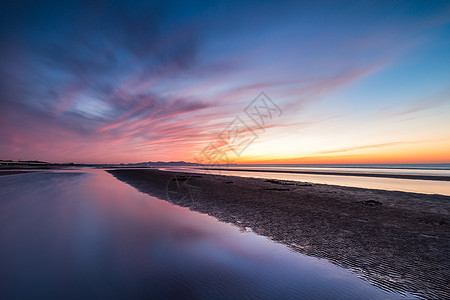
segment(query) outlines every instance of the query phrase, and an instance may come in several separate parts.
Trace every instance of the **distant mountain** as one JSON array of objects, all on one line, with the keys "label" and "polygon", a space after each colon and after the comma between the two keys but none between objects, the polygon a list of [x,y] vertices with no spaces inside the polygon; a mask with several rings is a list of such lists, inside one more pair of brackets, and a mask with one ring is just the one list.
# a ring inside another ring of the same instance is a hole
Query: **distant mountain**
[{"label": "distant mountain", "polygon": [[51,164],[48,162],[33,160],[26,160],[28,161],[20,160],[16,161],[10,160],[0,160],[0,163],[5,163],[22,164]]}]

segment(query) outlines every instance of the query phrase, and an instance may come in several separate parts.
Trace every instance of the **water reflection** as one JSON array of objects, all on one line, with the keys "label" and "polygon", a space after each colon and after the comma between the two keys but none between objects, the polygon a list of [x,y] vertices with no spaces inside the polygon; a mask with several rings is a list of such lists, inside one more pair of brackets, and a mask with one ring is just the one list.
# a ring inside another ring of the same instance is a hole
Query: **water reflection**
[{"label": "water reflection", "polygon": [[450,165],[446,164],[441,164],[439,165],[431,165],[429,168],[423,167],[421,169],[421,165],[411,165],[411,168],[395,168],[395,165],[387,165],[384,167],[354,167],[356,166],[348,167],[343,166],[335,167],[319,166],[315,167],[295,166],[268,166],[264,165],[260,166],[249,166],[245,165],[235,166],[228,166],[227,168],[231,170],[234,169],[268,170],[276,170],[295,171],[307,171],[326,172],[353,173],[386,174],[418,175],[435,176],[450,176]]},{"label": "water reflection", "polygon": [[0,299],[59,298],[109,298],[200,299],[286,299],[312,298],[319,299],[380,299],[401,298],[398,294],[387,293],[370,285],[352,274],[325,261],[290,252],[285,247],[250,233],[242,234],[236,227],[221,223],[205,215],[199,214],[140,193],[101,170],[85,170],[77,172],[72,170],[0,176]]},{"label": "water reflection", "polygon": [[363,188],[420,193],[429,194],[438,194],[450,196],[450,181],[438,181],[410,179],[399,179],[393,178],[371,177],[346,176],[334,175],[323,175],[309,174],[258,172],[256,171],[236,171],[231,168],[228,170],[204,170],[186,167],[160,168],[163,170],[199,173],[203,173],[223,175],[273,179],[299,181],[306,182]]}]

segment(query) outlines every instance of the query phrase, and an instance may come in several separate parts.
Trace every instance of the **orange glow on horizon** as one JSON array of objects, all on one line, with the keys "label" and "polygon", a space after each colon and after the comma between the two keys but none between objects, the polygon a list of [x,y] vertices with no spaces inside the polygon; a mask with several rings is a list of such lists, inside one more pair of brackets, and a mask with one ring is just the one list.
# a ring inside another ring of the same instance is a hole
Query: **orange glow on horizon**
[{"label": "orange glow on horizon", "polygon": [[422,164],[420,163],[429,164],[450,163],[450,154],[444,149],[436,149],[432,150],[427,150],[426,152],[416,151],[398,151],[374,153],[368,153],[341,155],[323,155],[299,157],[288,157],[280,158],[257,156],[239,159],[233,162],[237,164]]},{"label": "orange glow on horizon", "polygon": [[268,159],[267,160],[261,159],[255,159],[241,160],[234,162],[237,164],[433,164],[450,163],[450,158],[437,159],[433,157],[428,159],[406,158],[401,158],[367,157],[329,157],[325,158],[313,157],[305,157],[303,158],[290,158]]}]

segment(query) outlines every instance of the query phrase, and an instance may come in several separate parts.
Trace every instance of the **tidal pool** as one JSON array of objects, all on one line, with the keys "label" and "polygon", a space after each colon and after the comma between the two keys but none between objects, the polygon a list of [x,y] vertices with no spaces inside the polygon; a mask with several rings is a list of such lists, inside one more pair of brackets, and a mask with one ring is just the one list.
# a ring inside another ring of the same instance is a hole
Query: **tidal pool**
[{"label": "tidal pool", "polygon": [[385,291],[371,285],[354,274],[327,261],[292,252],[284,246],[249,232],[241,232],[237,227],[141,193],[102,170],[81,170],[50,171],[0,176],[0,299],[131,299],[135,298],[156,299],[405,299],[413,296]]}]

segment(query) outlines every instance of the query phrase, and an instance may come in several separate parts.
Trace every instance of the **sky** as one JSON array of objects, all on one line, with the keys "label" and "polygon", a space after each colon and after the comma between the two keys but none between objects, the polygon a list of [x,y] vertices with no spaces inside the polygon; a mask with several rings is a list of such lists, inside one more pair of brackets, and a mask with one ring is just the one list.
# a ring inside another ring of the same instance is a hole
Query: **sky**
[{"label": "sky", "polygon": [[450,1],[197,1],[11,1],[0,8],[0,159],[87,163],[125,163],[149,161],[185,161],[212,164],[229,162],[236,163],[450,163]]}]

